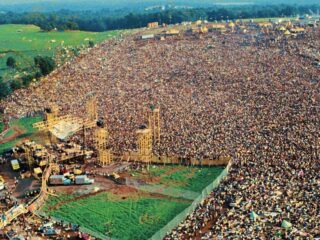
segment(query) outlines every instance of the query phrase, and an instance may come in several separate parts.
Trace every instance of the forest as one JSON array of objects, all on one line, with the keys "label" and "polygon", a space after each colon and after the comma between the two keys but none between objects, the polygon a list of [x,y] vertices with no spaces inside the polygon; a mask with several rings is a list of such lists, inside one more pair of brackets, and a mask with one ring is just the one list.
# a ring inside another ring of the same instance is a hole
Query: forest
[{"label": "forest", "polygon": [[320,4],[306,5],[283,5],[271,5],[267,6],[257,5],[247,6],[225,7],[200,8],[186,9],[169,9],[165,11],[161,11],[149,13],[123,13],[119,10],[116,14],[108,10],[92,11],[81,11],[61,10],[53,12],[25,12],[21,13],[15,12],[4,12],[0,13],[0,24],[33,24],[38,26],[44,31],[50,31],[54,29],[61,31],[68,30],[78,30],[99,32],[120,29],[129,29],[145,27],[148,22],[156,21],[160,23],[172,24],[179,23],[183,21],[192,21],[200,19],[214,21],[255,18],[290,17],[299,15],[308,14],[319,11]]}]

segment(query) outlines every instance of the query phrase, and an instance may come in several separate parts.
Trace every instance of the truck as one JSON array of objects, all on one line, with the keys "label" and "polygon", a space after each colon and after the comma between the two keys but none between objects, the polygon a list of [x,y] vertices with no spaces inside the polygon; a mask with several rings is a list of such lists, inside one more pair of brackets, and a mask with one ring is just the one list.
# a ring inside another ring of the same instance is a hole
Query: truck
[{"label": "truck", "polygon": [[63,175],[52,175],[51,177],[50,175],[49,181],[50,185],[68,185],[72,184],[72,183],[71,179],[67,178]]},{"label": "truck", "polygon": [[13,170],[16,171],[20,169],[20,165],[17,159],[13,159],[15,160],[11,160],[11,165]]},{"label": "truck", "polygon": [[85,175],[78,175],[80,176],[76,176],[75,179],[75,184],[77,185],[88,184],[92,184],[94,183],[94,179],[90,179]]},{"label": "truck", "polygon": [[124,185],[126,183],[126,179],[122,177],[118,174],[114,172],[112,174],[108,174],[107,177],[108,178],[113,181],[117,184]]}]

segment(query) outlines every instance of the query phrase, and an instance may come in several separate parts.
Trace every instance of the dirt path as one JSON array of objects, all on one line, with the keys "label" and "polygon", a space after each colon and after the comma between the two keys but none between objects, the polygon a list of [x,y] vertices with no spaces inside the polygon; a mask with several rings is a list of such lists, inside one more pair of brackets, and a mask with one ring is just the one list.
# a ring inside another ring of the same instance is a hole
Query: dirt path
[{"label": "dirt path", "polygon": [[11,141],[15,139],[19,136],[23,134],[25,131],[22,129],[16,126],[12,126],[11,129],[13,129],[14,133],[10,136],[6,138],[0,140],[0,144],[1,144]]},{"label": "dirt path", "polygon": [[[53,206],[48,209],[49,211],[58,209],[61,206],[65,204],[69,204],[68,203],[83,199],[93,196],[97,195],[105,191],[103,190],[101,190],[99,191],[87,194],[82,195],[68,200],[62,201],[61,201],[57,204]],[[59,198],[58,196],[57,198]]]}]

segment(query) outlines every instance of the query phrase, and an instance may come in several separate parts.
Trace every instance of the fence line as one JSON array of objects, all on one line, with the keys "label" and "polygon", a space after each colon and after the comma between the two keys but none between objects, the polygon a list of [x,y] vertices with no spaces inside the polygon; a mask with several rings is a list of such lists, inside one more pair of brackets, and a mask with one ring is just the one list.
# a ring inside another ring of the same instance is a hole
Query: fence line
[{"label": "fence line", "polygon": [[195,199],[191,205],[179,214],[166,225],[152,236],[149,240],[161,240],[170,232],[182,222],[187,218],[187,216],[194,212],[197,207],[214,189],[218,187],[223,178],[225,178],[228,174],[232,164],[232,161],[229,161],[228,165],[226,167],[218,177],[202,191],[202,193]]}]

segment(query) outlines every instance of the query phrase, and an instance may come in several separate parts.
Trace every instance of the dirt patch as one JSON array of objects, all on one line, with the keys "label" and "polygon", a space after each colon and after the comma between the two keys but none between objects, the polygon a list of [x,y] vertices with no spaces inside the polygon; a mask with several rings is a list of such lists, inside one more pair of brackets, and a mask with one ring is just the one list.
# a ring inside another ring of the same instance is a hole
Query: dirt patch
[{"label": "dirt patch", "polygon": [[61,201],[57,204],[53,206],[48,209],[49,211],[58,209],[61,206],[65,204],[69,204],[68,203],[76,201],[87,198],[97,195],[105,191],[102,190],[100,191],[99,191],[88,194],[76,197],[68,200],[62,201]]},{"label": "dirt patch", "polygon": [[113,193],[115,195],[120,195],[122,197],[128,197],[134,195],[138,193],[138,190],[129,186],[123,185],[119,185],[115,186],[115,187],[111,189],[111,193]]}]

